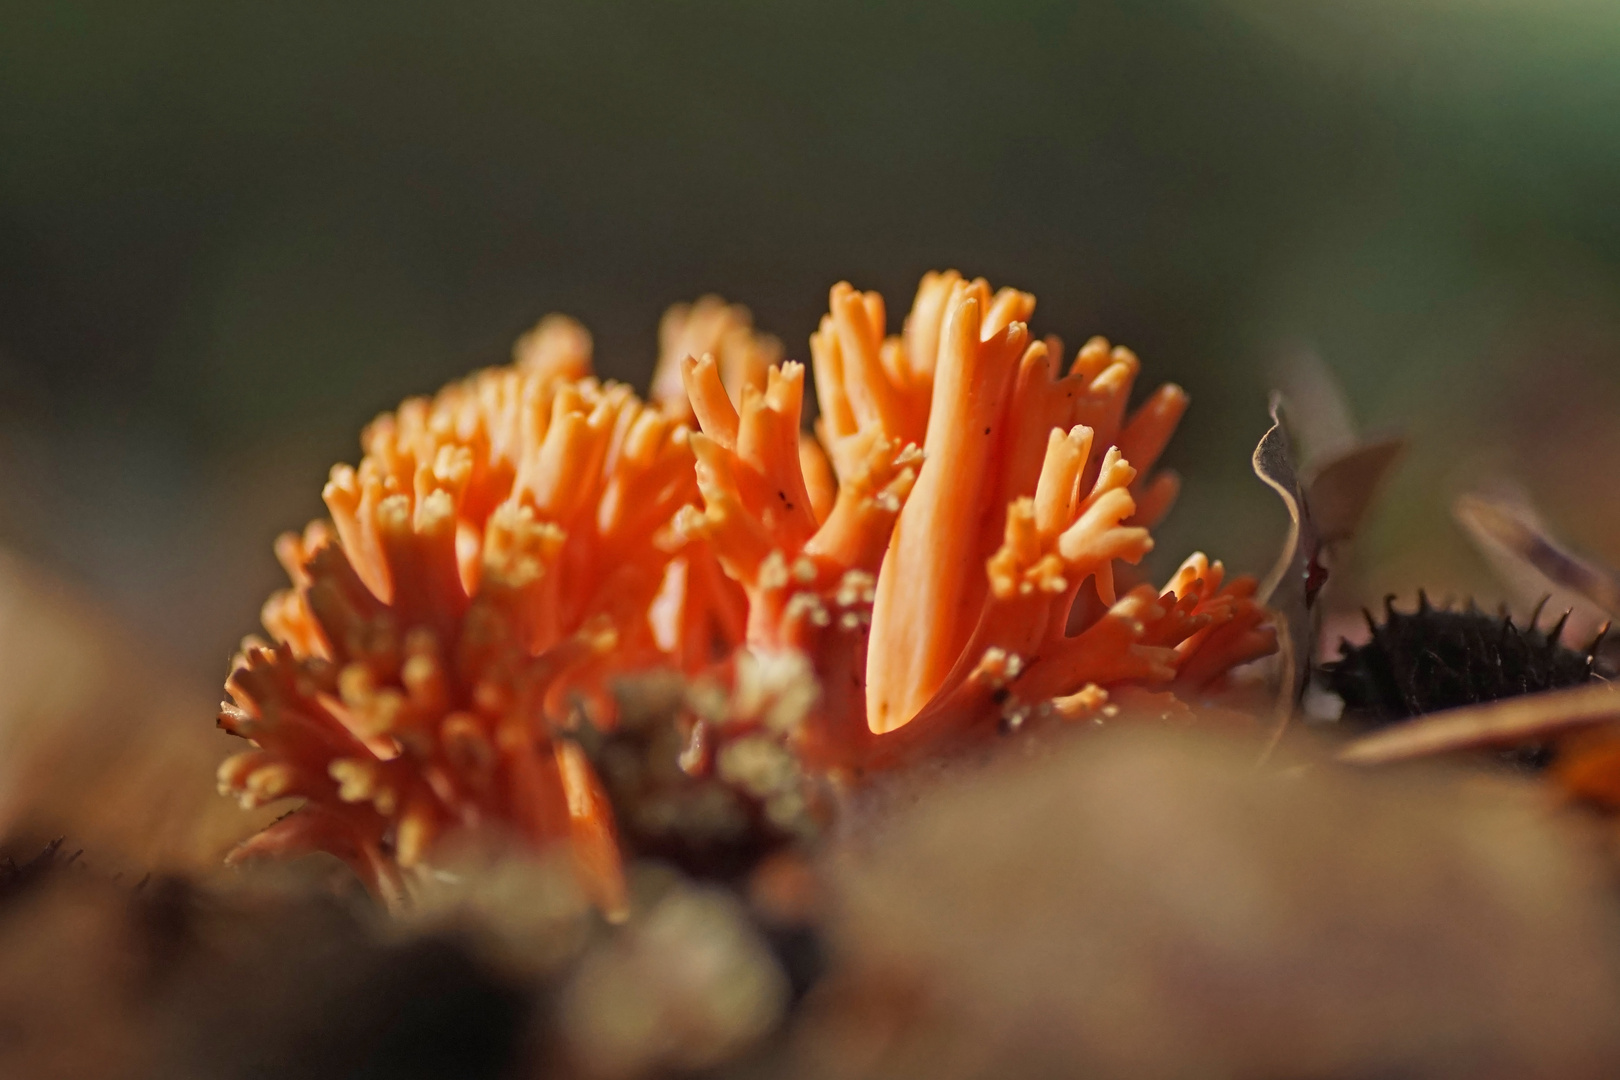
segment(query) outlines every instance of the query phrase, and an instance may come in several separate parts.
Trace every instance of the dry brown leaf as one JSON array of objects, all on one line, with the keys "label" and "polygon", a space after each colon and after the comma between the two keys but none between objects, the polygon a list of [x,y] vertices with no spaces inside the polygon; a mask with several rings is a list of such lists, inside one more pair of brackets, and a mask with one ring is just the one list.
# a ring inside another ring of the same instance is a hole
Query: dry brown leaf
[{"label": "dry brown leaf", "polygon": [[1288,408],[1289,430],[1298,444],[1296,459],[1311,518],[1324,550],[1348,543],[1360,525],[1387,476],[1404,451],[1407,441],[1399,436],[1369,440],[1359,435],[1347,395],[1333,370],[1313,351],[1294,352],[1275,374]]},{"label": "dry brown leaf", "polygon": [[1453,752],[1505,746],[1540,740],[1600,724],[1620,721],[1620,691],[1607,683],[1595,683],[1569,689],[1515,697],[1479,705],[1437,712],[1394,725],[1357,739],[1340,750],[1338,760],[1357,765],[1381,765]]},{"label": "dry brown leaf", "polygon": [[1312,468],[1306,490],[1312,521],[1318,532],[1319,543],[1326,548],[1341,546],[1349,542],[1361,525],[1386,479],[1405,451],[1407,441],[1399,436],[1370,442],[1360,443]]},{"label": "dry brown leaf", "polygon": [[1553,537],[1527,502],[1507,496],[1475,494],[1461,496],[1455,503],[1454,514],[1461,525],[1492,562],[1506,582],[1519,590],[1521,599],[1534,604],[1550,593],[1555,608],[1584,608],[1610,619],[1620,617],[1620,575],[1577,555]]}]

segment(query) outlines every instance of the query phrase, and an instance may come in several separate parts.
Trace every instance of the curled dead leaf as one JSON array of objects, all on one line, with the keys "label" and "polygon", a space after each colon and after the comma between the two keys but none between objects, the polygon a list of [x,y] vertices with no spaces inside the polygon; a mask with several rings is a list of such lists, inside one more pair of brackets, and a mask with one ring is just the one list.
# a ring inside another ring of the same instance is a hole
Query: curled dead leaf
[{"label": "curled dead leaf", "polygon": [[1289,515],[1289,526],[1275,566],[1262,584],[1259,597],[1273,610],[1278,632],[1281,675],[1278,710],[1284,725],[1302,691],[1310,665],[1310,649],[1313,633],[1309,608],[1312,598],[1309,577],[1318,542],[1295,466],[1289,437],[1284,418],[1284,402],[1281,394],[1273,394],[1269,411],[1273,422],[1253,452],[1252,463],[1256,476],[1279,495]]}]

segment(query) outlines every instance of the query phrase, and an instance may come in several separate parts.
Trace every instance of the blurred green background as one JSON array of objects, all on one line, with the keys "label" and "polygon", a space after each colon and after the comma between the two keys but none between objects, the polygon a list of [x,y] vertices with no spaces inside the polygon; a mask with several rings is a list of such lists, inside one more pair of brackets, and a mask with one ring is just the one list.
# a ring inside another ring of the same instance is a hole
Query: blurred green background
[{"label": "blurred green background", "polygon": [[922,270],[951,265],[1038,293],[1037,330],[1061,332],[1072,349],[1094,332],[1134,346],[1146,362],[1145,382],[1182,381],[1195,403],[1169,458],[1189,479],[1181,506],[1159,536],[1165,563],[1199,546],[1248,570],[1268,566],[1282,514],[1247,470],[1275,364],[1305,350],[1332,364],[1371,430],[1405,429],[1414,447],[1361,548],[1362,588],[1490,589],[1445,511],[1453,493],[1486,477],[1514,476],[1535,490],[1559,529],[1592,551],[1620,557],[1620,4],[1577,0],[1166,0],[843,3],[284,2],[252,5],[179,0],[0,5],[0,539],[83,582],[187,668],[214,679],[279,576],[268,549],[273,535],[320,512],[319,489],[330,462],[354,459],[359,426],[400,398],[506,356],[512,338],[546,311],[568,311],[592,327],[603,372],[644,383],[663,306],[711,290],[746,303],[798,358],[836,280],[885,291],[896,327]]}]

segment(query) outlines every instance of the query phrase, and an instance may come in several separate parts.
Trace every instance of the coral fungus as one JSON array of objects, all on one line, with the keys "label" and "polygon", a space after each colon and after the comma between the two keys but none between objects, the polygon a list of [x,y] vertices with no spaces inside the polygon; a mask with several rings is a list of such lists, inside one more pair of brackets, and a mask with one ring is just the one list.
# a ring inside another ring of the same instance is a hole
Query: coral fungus
[{"label": "coral fungus", "polygon": [[365,431],[360,466],[334,468],[324,496],[332,518],[277,543],[294,587],[270,598],[263,621],[274,642],[249,640],[235,662],[221,724],[255,745],[221,766],[221,786],[250,806],[296,795],[304,805],[240,847],[237,856],[325,849],[347,859],[377,891],[398,894],[441,836],[496,825],[538,846],[569,842],[585,884],[610,914],[625,905],[615,815],[646,823],[649,807],[614,807],[586,747],[588,731],[614,732],[625,682],[676,672],[675,738],[640,737],[639,748],[677,758],[673,771],[718,777],[785,833],[801,831],[803,777],[885,768],[1033,718],[1098,717],[1144,691],[1161,707],[1216,687],[1230,667],[1269,652],[1274,639],[1251,579],[1226,580],[1221,566],[1195,554],[1160,591],[1132,574],[1178,487],[1173,474],[1151,471],[1187,403],[1181,389],[1167,385],[1127,416],[1137,357],[1093,338],[1060,377],[1060,342],[1030,338],[1034,297],[949,273],[925,276],[902,336],[887,336],[883,299],[840,283],[810,346],[821,413],[814,437],[801,430],[805,369],[753,328],[747,312],[709,297],[665,316],[653,405],[590,375],[590,337],[575,322],[552,316],[517,343],[513,366],[487,370],[381,417]]},{"label": "coral fungus", "polygon": [[258,746],[221,766],[220,783],[248,804],[301,795],[307,803],[244,846],[239,853],[324,848],[344,856],[379,889],[398,888],[398,869],[411,867],[445,829],[501,822],[539,845],[570,837],[605,907],[622,902],[611,815],[591,766],[575,743],[551,737],[578,709],[610,711],[602,678],[609,671],[710,658],[681,656],[678,641],[702,642],[734,613],[685,603],[689,595],[726,599],[724,586],[686,590],[710,565],[659,530],[695,493],[687,430],[622,387],[579,376],[588,364],[588,339],[575,324],[551,320],[521,344],[516,366],[484,372],[377,420],[365,432],[361,465],[335,468],[323,494],[332,518],[279,540],[277,552],[296,585],[268,602],[263,621],[276,643],[248,642],[235,663],[221,724]]},{"label": "coral fungus", "polygon": [[1180,388],[1166,385],[1128,418],[1125,407],[1140,364],[1132,353],[1095,337],[1080,350],[1066,376],[1057,374],[1061,342],[1029,338],[1033,296],[950,273],[925,276],[902,336],[887,336],[883,298],[839,284],[811,345],[821,416],[817,429],[837,482],[829,491],[797,446],[804,369],[792,362],[771,369],[764,388],[745,386],[734,406],[711,358],[688,358],[682,370],[701,432],[692,436],[703,506],[680,512],[678,529],[711,542],[723,566],[749,595],[748,643],[757,648],[798,648],[814,657],[826,694],[806,751],[825,763],[857,768],[886,764],[939,746],[962,733],[1041,713],[1073,718],[1102,710],[1117,685],[1202,690],[1234,665],[1270,652],[1274,638],[1249,578],[1226,583],[1221,566],[1195,554],[1163,592],[1141,584],[1116,598],[1116,563],[1135,564],[1153,545],[1147,529],[1167,510],[1178,489],[1173,473],[1150,474],[1187,402]]}]

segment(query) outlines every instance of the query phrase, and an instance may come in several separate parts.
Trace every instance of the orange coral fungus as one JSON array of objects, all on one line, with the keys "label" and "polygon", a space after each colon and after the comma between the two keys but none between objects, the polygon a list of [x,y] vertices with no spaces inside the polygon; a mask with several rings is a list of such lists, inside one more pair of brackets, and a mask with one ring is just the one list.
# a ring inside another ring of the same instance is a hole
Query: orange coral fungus
[{"label": "orange coral fungus", "polygon": [[296,585],[267,602],[263,621],[276,643],[248,642],[235,662],[221,724],[257,745],[221,766],[220,785],[250,805],[297,795],[307,803],[240,848],[240,854],[325,849],[343,856],[381,892],[400,888],[400,870],[418,863],[436,836],[449,829],[497,821],[539,844],[570,838],[597,898],[610,910],[623,904],[612,815],[591,766],[575,742],[553,737],[578,707],[604,724],[612,715],[602,678],[614,670],[669,665],[694,671],[737,638],[742,622],[736,599],[709,559],[664,527],[696,494],[688,430],[621,387],[588,378],[589,338],[576,323],[552,318],[520,342],[514,367],[485,371],[378,419],[365,431],[359,468],[336,466],[323,494],[332,518],[278,541],[277,552]]},{"label": "orange coral fungus", "polygon": [[[221,723],[255,744],[220,767],[221,786],[249,806],[297,795],[304,805],[240,847],[239,855],[324,849],[346,858],[377,891],[397,895],[440,836],[493,824],[537,845],[568,843],[600,906],[613,913],[625,904],[615,812],[646,850],[697,849],[756,827],[747,844],[804,834],[821,774],[883,768],[1031,717],[1098,717],[1134,693],[1163,710],[1218,684],[1227,670],[1274,647],[1252,580],[1226,581],[1220,564],[1193,555],[1164,589],[1116,586],[1152,545],[1148,530],[1176,496],[1175,477],[1151,472],[1187,402],[1178,387],[1164,387],[1126,417],[1137,358],[1094,338],[1060,377],[1060,342],[1029,338],[1034,297],[950,273],[925,276],[903,336],[887,337],[883,299],[840,283],[811,345],[821,414],[815,438],[800,431],[805,369],[754,329],[746,311],[710,297],[665,316],[653,406],[590,376],[590,337],[573,321],[551,316],[517,343],[512,367],[488,370],[381,417],[365,431],[360,466],[334,468],[324,496],[332,518],[277,543],[295,587],[271,598],[263,613],[273,644],[249,640],[233,667]],[[675,693],[624,706],[676,672]]]},{"label": "orange coral fungus", "polygon": [[[825,762],[859,767],[883,764],[999,720],[1017,723],[1035,713],[1074,717],[1105,709],[1111,689],[1124,685],[1199,692],[1237,664],[1271,652],[1275,639],[1249,578],[1226,583],[1221,566],[1195,554],[1162,592],[1143,585],[1115,598],[1116,562],[1135,564],[1153,545],[1147,528],[1167,510],[1178,488],[1173,474],[1149,475],[1187,404],[1180,388],[1166,385],[1127,419],[1125,406],[1140,364],[1132,353],[1094,338],[1080,350],[1066,377],[1058,374],[1059,341],[1030,339],[1033,296],[948,273],[925,276],[901,337],[887,336],[883,299],[840,283],[811,345],[821,414],[818,430],[838,484],[830,507],[811,493],[819,485],[797,443],[804,373],[794,362],[770,368],[763,387],[745,384],[734,406],[712,358],[686,359],[681,370],[701,433],[692,437],[703,504],[676,518],[683,535],[707,540],[749,599],[748,641],[754,647],[803,649],[814,659],[827,694],[806,748]],[[1089,578],[1100,602],[1076,604]]]}]

